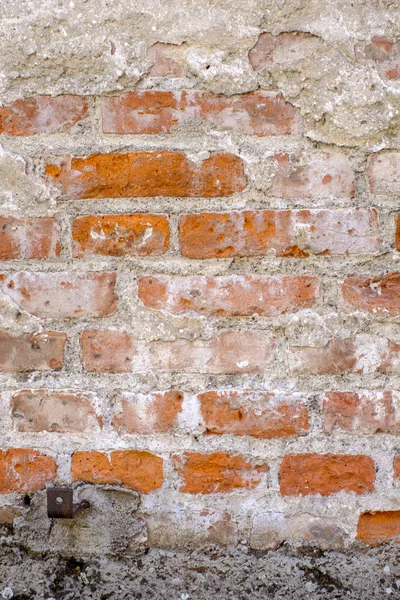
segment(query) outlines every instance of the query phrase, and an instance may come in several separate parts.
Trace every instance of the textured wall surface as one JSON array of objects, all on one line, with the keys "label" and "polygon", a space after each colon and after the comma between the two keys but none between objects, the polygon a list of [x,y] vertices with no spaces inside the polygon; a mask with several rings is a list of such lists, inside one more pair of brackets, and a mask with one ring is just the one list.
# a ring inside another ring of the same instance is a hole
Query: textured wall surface
[{"label": "textured wall surface", "polygon": [[[5,540],[39,554],[51,547],[64,556],[127,556],[149,546],[189,549],[215,542],[223,546],[244,543],[255,552],[276,548],[283,542],[311,542],[323,550],[359,551],[400,537],[400,217],[400,6],[394,0],[219,0],[207,1],[1,0],[0,73],[0,516]],[[75,486],[76,496],[90,500],[92,508],[71,522],[49,522],[45,509],[45,487],[55,484]]]}]

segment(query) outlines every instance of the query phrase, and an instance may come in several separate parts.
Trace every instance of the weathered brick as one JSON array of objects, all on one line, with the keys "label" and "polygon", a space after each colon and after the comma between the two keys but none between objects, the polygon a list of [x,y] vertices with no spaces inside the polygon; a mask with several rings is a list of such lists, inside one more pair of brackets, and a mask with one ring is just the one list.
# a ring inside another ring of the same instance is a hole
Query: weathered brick
[{"label": "weathered brick", "polygon": [[294,198],[322,198],[326,197],[343,198],[350,198],[354,196],[354,173],[348,159],[345,155],[333,152],[321,152],[310,155],[282,154],[274,155],[278,162],[278,170],[269,193],[275,196],[289,199]]},{"label": "weathered brick", "polygon": [[71,391],[49,390],[43,389],[39,390],[23,390],[12,396],[12,414],[14,425],[19,432],[38,432],[45,431],[63,433],[79,433],[89,431],[97,431],[101,430],[102,419],[97,415],[92,403],[86,394]]},{"label": "weathered brick", "polygon": [[382,195],[380,194],[400,196],[400,152],[383,152],[371,156],[368,161],[368,175],[371,194]]},{"label": "weathered brick", "polygon": [[275,549],[285,541],[290,540],[294,540],[304,542],[312,542],[324,549],[343,549],[344,545],[345,533],[343,529],[338,524],[334,518],[317,517],[307,514],[293,515],[289,515],[282,512],[263,512],[257,513],[253,519],[250,541],[250,546],[256,550]]},{"label": "weathered brick", "polygon": [[54,97],[48,96],[40,96],[24,99],[20,99],[9,105],[0,109],[0,134],[6,134],[14,136],[27,136],[39,134],[48,134],[58,132],[69,132],[76,123],[82,120],[87,116],[88,106],[86,99],[78,96],[68,95]]},{"label": "weathered brick", "polygon": [[224,331],[209,340],[198,339],[193,341],[182,339],[174,341],[154,341],[148,343],[131,339],[126,332],[110,330],[86,330],[81,336],[82,354],[84,367],[86,371],[109,372],[145,372],[150,371],[200,373],[250,373],[262,371],[273,358],[274,342],[267,333],[256,331]]},{"label": "weathered brick", "polygon": [[304,454],[290,454],[284,456],[280,470],[280,490],[282,495],[312,495],[319,494],[326,496],[342,491],[362,494],[374,491],[375,469],[373,460],[368,456],[364,455]]},{"label": "weathered brick", "polygon": [[266,316],[275,316],[286,313],[295,312],[313,306],[316,302],[320,293],[320,287],[318,278],[314,276],[291,276],[275,277],[248,275],[233,275],[226,277],[184,277],[152,276],[140,276],[138,286],[139,297],[146,307],[164,310],[174,314],[194,312],[206,315],[231,316],[249,316],[255,314]]},{"label": "weathered brick", "polygon": [[150,359],[148,370],[152,371],[202,373],[208,374],[253,373],[262,372],[273,359],[274,349],[274,342],[269,334],[261,331],[237,331],[229,330],[220,333],[209,340],[179,340],[172,342],[155,341],[149,345]]},{"label": "weathered brick", "polygon": [[222,213],[205,213],[182,215],[179,224],[179,234],[182,254],[187,257],[200,259],[258,256],[272,252],[279,256],[294,257],[306,257],[311,254],[354,254],[375,252],[379,250],[380,245],[377,213],[375,209],[356,209],[339,211],[321,210],[289,210],[275,211],[271,210]]},{"label": "weathered brick", "polygon": [[136,214],[126,214],[124,215],[93,215],[76,218],[73,223],[72,233],[73,245],[73,256],[79,258],[89,254],[98,254],[108,256],[161,256],[169,249],[170,234],[168,218],[166,215]]},{"label": "weathered brick", "polygon": [[331,433],[335,428],[356,433],[366,434],[379,432],[396,434],[400,433],[399,397],[393,391],[375,392],[366,391],[361,393],[351,392],[328,392],[323,401],[323,428],[326,433]]},{"label": "weathered brick", "polygon": [[222,493],[231,492],[237,489],[252,489],[258,486],[269,469],[268,464],[258,464],[252,460],[247,460],[242,456],[217,452],[206,454],[194,452],[185,452],[181,455],[174,455],[173,460],[175,468],[183,481],[180,487],[181,492],[196,494]]},{"label": "weathered brick", "polygon": [[15,337],[5,332],[0,332],[0,372],[7,372],[12,373],[32,371],[39,371],[60,370],[64,362],[64,350],[66,339],[66,334],[52,331],[46,331],[36,334],[25,334]]},{"label": "weathered brick", "polygon": [[59,166],[55,164],[47,164],[46,170],[47,182],[58,186],[62,197],[79,199],[92,198],[113,198],[167,196],[180,197],[208,197],[229,196],[246,188],[246,179],[241,159],[231,154],[223,153],[213,154],[198,165],[193,163],[181,152],[165,152],[145,152],[94,154],[87,157],[66,157]]},{"label": "weathered brick", "polygon": [[226,96],[194,91],[166,91],[153,90],[149,91],[133,92],[104,99],[102,107],[103,133],[139,134],[171,133],[175,127],[195,121],[204,123],[219,130],[230,131],[234,133],[261,136],[289,134],[298,131],[298,121],[297,110],[279,95],[259,91],[237,96]]},{"label": "weathered brick", "polygon": [[149,77],[180,77],[184,76],[185,72],[176,55],[180,53],[180,48],[173,44],[157,42],[148,49],[147,57],[152,63],[149,73]]},{"label": "weathered brick", "polygon": [[55,218],[26,218],[0,217],[0,260],[17,259],[37,259],[56,258],[60,253],[61,248],[60,241],[60,229]]},{"label": "weathered brick", "polygon": [[263,69],[270,70],[277,66],[282,66],[291,70],[301,72],[304,60],[311,56],[322,44],[322,40],[316,36],[306,33],[290,32],[286,32],[275,36],[270,33],[262,33],[259,37],[256,44],[249,52],[249,60],[254,70],[258,70]]},{"label": "weathered brick", "polygon": [[400,314],[400,273],[396,272],[392,272],[385,275],[378,276],[362,275],[354,275],[346,277],[342,286],[343,308],[349,312],[356,309],[364,310],[369,312],[387,314],[392,316],[396,316]]},{"label": "weathered brick", "polygon": [[148,539],[147,543],[151,546],[161,547],[194,548],[210,544],[216,544],[220,546],[236,546],[239,541],[238,522],[228,511],[217,508],[209,508],[197,509],[191,505],[185,506],[178,504],[171,510],[153,510],[146,515],[146,523]]},{"label": "weathered brick", "polygon": [[357,539],[371,546],[375,546],[395,540],[398,544],[400,540],[400,511],[375,511],[362,513],[359,517],[357,531]]},{"label": "weathered brick", "polygon": [[306,434],[309,428],[308,417],[308,411],[301,399],[285,395],[261,392],[239,390],[241,391],[211,391],[202,393],[198,395],[201,413],[204,420],[206,434],[223,434],[246,435],[264,439],[302,435]]},{"label": "weathered brick", "polygon": [[400,456],[395,456],[393,464],[393,473],[394,483],[395,487],[400,487]]},{"label": "weathered brick", "polygon": [[385,340],[385,345],[381,352],[377,356],[379,362],[378,367],[378,372],[387,375],[400,375],[400,344],[392,340]]},{"label": "weathered brick", "polygon": [[77,451],[72,455],[71,473],[73,481],[83,481],[91,483],[117,485],[143,493],[148,493],[160,488],[163,482],[163,459],[149,452],[134,450],[116,450],[107,454],[96,451]]},{"label": "weathered brick", "polygon": [[381,78],[386,81],[396,81],[400,79],[400,41],[393,41],[384,36],[372,38],[369,43],[362,42],[355,45],[354,49],[357,62],[375,65]]},{"label": "weathered brick", "polygon": [[117,399],[115,413],[113,420],[113,426],[120,435],[136,433],[143,434],[161,433],[173,431],[177,425],[177,419],[182,408],[183,396],[182,392],[175,390],[171,390],[166,392],[157,392],[146,394],[127,392],[122,392]]},{"label": "weathered brick", "polygon": [[34,492],[45,488],[46,484],[55,480],[57,471],[56,464],[53,458],[43,453],[33,449],[26,449],[13,448],[6,450],[0,450],[0,494],[28,492]]},{"label": "weathered brick", "polygon": [[130,372],[132,369],[132,360],[137,351],[134,343],[128,333],[121,331],[104,329],[102,330],[87,330],[83,332],[81,337],[82,359],[84,367],[86,371],[102,372],[121,373]]},{"label": "weathered brick", "polygon": [[7,276],[0,276],[0,291],[6,294],[23,310],[41,318],[68,318],[91,317],[102,317],[115,313],[117,306],[117,299],[114,291],[116,279],[116,273],[112,272],[108,273],[29,273],[22,272]]},{"label": "weathered brick", "polygon": [[339,339],[341,338],[333,338],[323,347],[292,347],[289,351],[289,360],[292,370],[305,373],[310,373],[316,375],[329,375],[338,374],[354,370],[357,364],[356,345],[353,338]]}]

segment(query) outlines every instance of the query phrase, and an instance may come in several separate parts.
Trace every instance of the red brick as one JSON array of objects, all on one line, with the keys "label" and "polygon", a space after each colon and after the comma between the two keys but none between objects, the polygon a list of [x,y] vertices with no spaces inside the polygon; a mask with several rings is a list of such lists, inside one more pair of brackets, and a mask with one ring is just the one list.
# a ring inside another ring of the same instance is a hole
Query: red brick
[{"label": "red brick", "polygon": [[207,434],[223,434],[246,435],[264,439],[302,435],[306,434],[309,428],[308,417],[308,411],[303,401],[295,397],[276,395],[272,393],[249,391],[210,391],[198,395],[201,413],[204,421]]},{"label": "red brick", "polygon": [[67,334],[53,331],[46,331],[35,334],[24,334],[18,337],[14,337],[4,332],[0,332],[0,372],[7,372],[12,373],[32,371],[42,371],[59,370],[62,368],[64,360],[64,348]]},{"label": "red brick", "polygon": [[357,347],[353,338],[340,339],[338,338],[332,338],[325,347],[291,347],[289,355],[292,370],[304,373],[309,373],[315,375],[331,375],[344,373],[348,371],[356,370],[357,362],[357,357],[356,353]]},{"label": "red brick", "polygon": [[396,81],[400,79],[400,41],[393,41],[384,36],[372,38],[368,44],[364,42],[356,44],[354,48],[356,61],[365,64],[375,64],[379,75],[384,81]]},{"label": "red brick", "polygon": [[368,456],[364,455],[304,454],[290,454],[283,457],[280,472],[280,490],[282,495],[312,495],[319,494],[326,496],[342,491],[362,494],[374,491],[375,469],[373,460]]},{"label": "red brick", "polygon": [[342,288],[343,307],[349,312],[356,309],[363,310],[377,314],[387,314],[391,316],[396,316],[400,314],[400,273],[395,272],[380,276],[358,275],[348,276],[344,281]]},{"label": "red brick", "polygon": [[323,425],[325,433],[330,433],[336,428],[351,432],[368,434],[381,432],[396,434],[400,433],[400,419],[398,415],[398,408],[399,400],[392,391],[374,392],[367,391],[362,393],[350,392],[327,392],[323,402]]},{"label": "red brick", "polygon": [[55,97],[47,96],[38,96],[30,98],[17,100],[12,104],[0,109],[0,134],[4,133],[14,136],[27,136],[39,134],[48,134],[58,132],[69,132],[73,126],[87,116],[88,108],[87,102],[83,97],[69,95]]},{"label": "red brick", "polygon": [[179,197],[208,197],[229,196],[246,188],[246,180],[242,160],[233,155],[225,153],[213,154],[198,165],[193,163],[181,152],[164,152],[142,152],[102,154],[94,154],[87,157],[66,157],[59,166],[55,164],[48,164],[46,168],[47,182],[58,186],[62,197],[79,199],[92,198],[116,198],[166,196]]},{"label": "red brick", "polygon": [[157,42],[148,49],[147,57],[152,63],[149,73],[149,77],[181,77],[185,75],[184,67],[180,63],[178,57],[181,53],[181,49],[173,44]]},{"label": "red brick", "polygon": [[276,36],[270,33],[262,33],[259,37],[256,44],[249,52],[249,60],[254,70],[265,69],[269,71],[282,67],[294,71],[301,72],[305,61],[314,54],[317,49],[321,47],[323,43],[321,39],[308,33],[304,33],[286,32]]},{"label": "red brick", "polygon": [[23,310],[41,318],[67,318],[90,317],[102,317],[107,316],[115,312],[117,307],[117,299],[114,291],[116,278],[115,272],[105,273],[87,273],[83,274],[67,273],[26,273],[22,272],[0,278],[0,291],[6,294]]},{"label": "red brick", "polygon": [[383,152],[371,156],[368,161],[368,174],[370,190],[372,194],[379,195],[400,195],[400,152]]},{"label": "red brick", "polygon": [[113,426],[120,435],[137,433],[140,434],[146,434],[170,432],[174,431],[177,425],[177,420],[182,408],[183,396],[182,392],[175,390],[171,390],[166,392],[157,392],[146,394],[123,392],[117,400],[118,405],[113,421]]},{"label": "red brick", "polygon": [[60,229],[55,218],[26,218],[0,217],[0,260],[17,259],[37,259],[56,258],[60,253]]},{"label": "red brick", "polygon": [[270,210],[221,213],[205,213],[184,215],[180,218],[179,231],[182,254],[187,257],[201,259],[258,256],[272,252],[279,256],[294,257],[306,257],[310,254],[352,254],[376,252],[380,247],[377,211],[373,209],[356,209],[344,211],[319,210],[277,211]]},{"label": "red brick", "polygon": [[350,198],[354,196],[354,173],[348,158],[344,155],[334,152],[315,152],[311,155],[279,154],[275,156],[278,162],[278,170],[269,193],[272,195],[287,199],[296,198],[302,199],[331,197],[340,198]]},{"label": "red brick", "polygon": [[45,431],[63,433],[80,433],[88,431],[99,431],[103,420],[97,415],[89,398],[85,394],[66,391],[40,389],[42,390],[23,390],[12,396],[12,414],[15,427],[20,432],[38,432]]},{"label": "red brick", "polygon": [[398,543],[400,540],[400,511],[378,511],[374,512],[368,512],[362,513],[359,517],[357,532],[357,539],[371,546],[377,546],[384,543],[387,543],[393,540]]},{"label": "red brick", "polygon": [[57,471],[56,464],[53,458],[36,450],[30,449],[24,449],[13,448],[6,450],[0,450],[0,494],[28,492],[35,492],[44,489],[46,484],[55,480]]},{"label": "red brick", "polygon": [[318,278],[313,276],[291,276],[275,277],[248,275],[234,275],[226,277],[201,277],[140,276],[138,287],[139,297],[145,306],[176,314],[194,312],[205,315],[230,316],[250,316],[254,314],[266,316],[275,316],[286,313],[295,312],[313,306],[319,297],[320,287]]},{"label": "red brick", "polygon": [[81,337],[82,357],[83,364],[86,371],[120,373],[130,372],[132,369],[132,361],[133,357],[136,353],[136,347],[127,332],[104,329],[102,330],[87,330],[83,332]]},{"label": "red brick", "polygon": [[123,214],[121,215],[93,215],[76,218],[73,223],[72,235],[73,243],[73,256],[79,258],[89,254],[98,254],[108,256],[161,256],[169,249],[170,235],[168,217],[164,215],[138,214]]},{"label": "red brick", "polygon": [[88,330],[83,332],[81,340],[84,370],[99,372],[152,372],[156,371],[171,373],[179,372],[212,374],[249,373],[262,372],[273,358],[274,342],[268,334],[258,331],[224,331],[209,340],[192,340],[181,339],[174,341],[154,341],[148,343],[131,339],[125,332],[110,330]]},{"label": "red brick", "polygon": [[239,134],[262,136],[289,134],[298,131],[298,117],[297,110],[279,95],[273,95],[258,91],[237,96],[226,96],[194,91],[168,91],[150,90],[152,91],[131,92],[118,96],[105,98],[102,105],[103,133],[142,134],[171,133],[175,127],[193,122],[204,122],[210,127]]},{"label": "red brick", "polygon": [[160,488],[163,482],[163,460],[159,457],[146,451],[130,450],[116,450],[107,454],[96,451],[77,451],[72,455],[71,473],[73,481],[83,481],[96,484],[117,485],[134,490],[140,493],[148,493]]},{"label": "red brick", "polygon": [[195,452],[185,452],[181,455],[174,455],[173,460],[175,468],[183,481],[180,487],[181,492],[196,494],[222,493],[231,492],[237,489],[252,489],[257,487],[265,476],[269,469],[267,464],[257,464],[253,461],[248,461],[242,456],[216,452],[209,454],[203,454]]}]

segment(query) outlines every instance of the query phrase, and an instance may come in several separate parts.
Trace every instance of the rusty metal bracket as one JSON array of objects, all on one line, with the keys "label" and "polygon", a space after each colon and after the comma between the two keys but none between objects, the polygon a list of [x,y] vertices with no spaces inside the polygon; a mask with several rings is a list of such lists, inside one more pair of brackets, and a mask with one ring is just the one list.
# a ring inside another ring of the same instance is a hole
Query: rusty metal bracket
[{"label": "rusty metal bracket", "polygon": [[80,510],[89,508],[90,504],[88,501],[84,500],[77,504],[73,504],[73,491],[71,488],[63,487],[53,487],[47,489],[47,513],[49,518],[60,518],[73,519],[76,513]]}]

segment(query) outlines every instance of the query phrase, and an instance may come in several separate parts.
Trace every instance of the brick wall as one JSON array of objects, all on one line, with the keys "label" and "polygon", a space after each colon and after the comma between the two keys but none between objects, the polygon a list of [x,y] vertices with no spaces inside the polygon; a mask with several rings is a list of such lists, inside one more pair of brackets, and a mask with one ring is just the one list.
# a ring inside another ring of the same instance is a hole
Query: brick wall
[{"label": "brick wall", "polygon": [[[360,128],[357,144],[346,129],[342,144],[337,133],[320,138],[310,134],[307,110],[294,100],[277,74],[289,69],[308,78],[312,52],[330,58],[330,48],[318,37],[303,33],[261,34],[243,55],[258,90],[221,94],[206,90],[198,78],[188,90],[180,85],[187,68],[177,45],[153,44],[146,59],[152,61],[146,85],[96,95],[38,94],[3,103],[0,113],[2,192],[0,223],[0,425],[1,429],[0,502],[6,519],[23,498],[53,483],[69,485],[78,482],[117,486],[139,492],[149,543],[164,546],[215,542],[228,545],[247,538],[254,549],[272,548],[284,540],[311,540],[324,547],[345,547],[357,539],[372,545],[400,535],[400,391],[400,251],[400,147],[395,141],[378,143]],[[397,85],[399,78],[399,45],[393,38],[375,38],[354,44],[353,64]]]}]

